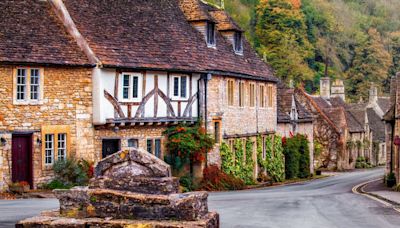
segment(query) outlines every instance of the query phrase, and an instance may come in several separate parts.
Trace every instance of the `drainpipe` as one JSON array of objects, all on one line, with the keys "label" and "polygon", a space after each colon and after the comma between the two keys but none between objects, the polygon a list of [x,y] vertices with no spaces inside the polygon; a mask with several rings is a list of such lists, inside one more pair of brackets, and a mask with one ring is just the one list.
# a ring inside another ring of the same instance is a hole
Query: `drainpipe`
[{"label": "drainpipe", "polygon": [[[207,100],[208,88],[208,81],[211,80],[212,75],[210,74],[212,73],[208,73],[206,74],[202,74],[201,77],[204,81],[204,124],[206,133],[208,133],[208,110],[207,108],[208,104]],[[208,167],[208,153],[207,151],[205,160],[206,158],[205,166]]]}]

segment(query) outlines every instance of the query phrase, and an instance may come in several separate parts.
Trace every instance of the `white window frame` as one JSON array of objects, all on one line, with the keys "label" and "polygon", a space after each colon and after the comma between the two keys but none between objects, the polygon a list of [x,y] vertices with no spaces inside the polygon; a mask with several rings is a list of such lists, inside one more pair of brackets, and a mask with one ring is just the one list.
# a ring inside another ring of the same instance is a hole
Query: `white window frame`
[{"label": "white window frame", "polygon": [[[55,139],[55,134],[46,134],[45,137],[45,164],[46,166],[54,164],[55,156],[54,157]],[[50,159],[48,162],[48,158]]]},{"label": "white window frame", "polygon": [[[170,97],[174,99],[175,100],[185,100],[189,99],[189,93],[190,79],[189,75],[171,75],[170,80]],[[181,83],[182,81],[182,77],[186,77],[186,92],[185,90],[186,96],[182,96],[182,87]],[[175,95],[174,90],[175,89],[174,84],[175,86],[174,82],[177,77],[178,79],[178,96]]]},{"label": "white window frame", "polygon": [[58,133],[57,136],[57,159],[60,160],[65,160],[67,157],[67,134],[65,133]]},{"label": "white window frame", "polygon": [[[43,96],[43,89],[44,69],[36,67],[16,67],[13,73],[13,105],[38,105],[42,104]],[[20,69],[25,71],[25,79],[24,84],[18,83],[19,73]],[[36,83],[32,83],[32,71],[37,70],[38,74]],[[20,85],[24,87],[23,91],[24,97],[23,99],[18,99],[18,94],[20,94],[19,89]],[[32,95],[33,87],[37,88],[36,89],[35,93],[37,93],[37,97],[33,100]]]},{"label": "white window frame", "polygon": [[[16,101],[21,102],[26,101],[28,98],[28,94],[27,92],[28,88],[27,88],[29,84],[28,83],[29,76],[28,75],[29,69],[25,68],[17,68],[15,78],[16,76],[16,84],[15,97]],[[21,80],[24,80],[24,83],[19,83],[19,79],[21,78]],[[19,95],[23,96],[23,98],[19,98]],[[19,74],[23,72],[25,73],[22,75]],[[22,89],[20,92],[20,88]]]},{"label": "white window frame", "polygon": [[[119,100],[126,102],[139,102],[142,100],[143,80],[143,76],[141,73],[133,72],[124,72],[120,74],[119,85]],[[133,97],[133,82],[135,77],[139,78],[138,79],[138,82],[137,97]],[[124,86],[124,76],[129,76],[129,83],[128,87]],[[128,88],[128,98],[124,98],[124,88]]]}]

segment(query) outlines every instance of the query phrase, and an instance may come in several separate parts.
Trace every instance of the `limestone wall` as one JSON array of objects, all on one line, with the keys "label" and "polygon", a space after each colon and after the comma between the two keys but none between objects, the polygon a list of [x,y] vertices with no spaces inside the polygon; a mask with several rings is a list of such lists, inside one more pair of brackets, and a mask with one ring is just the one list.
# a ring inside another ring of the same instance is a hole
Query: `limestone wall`
[{"label": "limestone wall", "polygon": [[69,147],[68,156],[82,157],[90,160],[94,160],[93,153],[94,149],[93,142],[94,130],[92,126],[92,81],[91,70],[87,68],[36,67],[35,65],[31,67],[40,69],[43,81],[41,94],[43,98],[34,104],[28,102],[25,104],[19,104],[15,102],[15,71],[17,67],[11,66],[0,66],[0,77],[3,81],[0,85],[0,137],[6,138],[7,142],[5,146],[0,146],[0,186],[10,181],[11,149],[12,135],[16,133],[32,134],[33,159],[33,181],[36,188],[38,183],[47,181],[52,175],[51,167],[45,167],[43,163],[43,140],[42,129],[47,127],[56,130],[59,128],[68,128],[68,142]]}]

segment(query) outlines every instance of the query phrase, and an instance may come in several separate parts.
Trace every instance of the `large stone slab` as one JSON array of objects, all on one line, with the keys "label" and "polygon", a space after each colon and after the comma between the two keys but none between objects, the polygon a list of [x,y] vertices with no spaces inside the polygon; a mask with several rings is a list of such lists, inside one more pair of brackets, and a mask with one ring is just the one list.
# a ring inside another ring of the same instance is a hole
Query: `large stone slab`
[{"label": "large stone slab", "polygon": [[141,227],[146,228],[219,228],[219,215],[213,212],[207,213],[203,218],[196,221],[185,221],[163,220],[156,221],[142,220],[122,220],[98,218],[86,218],[82,219],[66,218],[59,216],[58,212],[47,213],[48,212],[43,215],[23,220],[16,224],[16,228],[40,228],[44,227],[49,228],[96,228],[100,227],[105,228],[124,228],[133,227],[137,228]]},{"label": "large stone slab", "polygon": [[60,203],[60,210],[61,216],[76,218],[88,218],[92,217],[103,218],[126,219],[133,219],[176,220],[193,221],[203,218],[208,212],[207,200],[208,194],[205,192],[195,192],[182,194],[156,195],[136,193],[107,189],[74,188],[70,190],[58,190],[54,192]]}]

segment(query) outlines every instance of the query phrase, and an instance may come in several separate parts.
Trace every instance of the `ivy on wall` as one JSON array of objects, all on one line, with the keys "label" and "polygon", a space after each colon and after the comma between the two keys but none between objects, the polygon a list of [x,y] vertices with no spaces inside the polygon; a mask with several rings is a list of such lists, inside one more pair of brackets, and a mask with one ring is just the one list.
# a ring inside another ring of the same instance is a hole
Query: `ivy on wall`
[{"label": "ivy on wall", "polygon": [[240,139],[236,139],[234,143],[234,151],[232,151],[226,143],[222,143],[220,150],[221,157],[222,161],[221,167],[222,171],[233,176],[242,179],[247,185],[255,183],[254,182],[253,174],[254,170],[253,149],[253,142],[250,140],[246,140],[245,145],[243,145],[243,141]]},{"label": "ivy on wall", "polygon": [[282,140],[281,136],[276,135],[274,136],[265,136],[265,158],[263,158],[263,146],[262,137],[260,136],[257,137],[257,160],[258,164],[262,170],[266,172],[275,182],[282,182],[285,178],[285,162],[283,153]]}]

